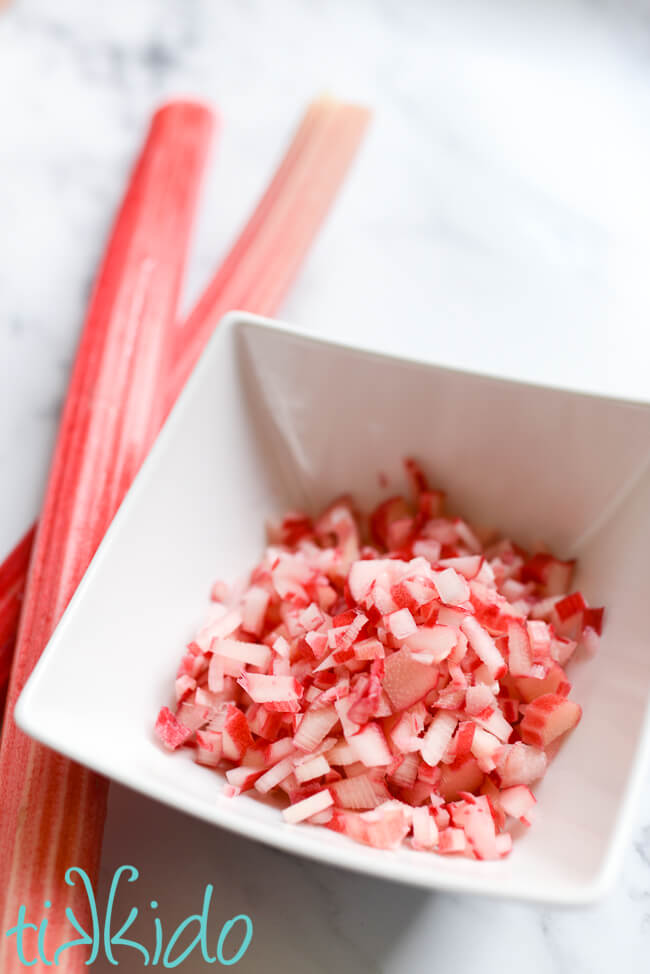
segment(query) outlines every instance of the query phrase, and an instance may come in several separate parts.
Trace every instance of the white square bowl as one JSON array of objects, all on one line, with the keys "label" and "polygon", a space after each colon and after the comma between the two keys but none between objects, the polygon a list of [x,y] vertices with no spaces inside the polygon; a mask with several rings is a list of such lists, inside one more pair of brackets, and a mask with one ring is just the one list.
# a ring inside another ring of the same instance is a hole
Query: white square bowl
[{"label": "white square bowl", "polygon": [[[648,563],[650,545],[650,407],[451,370],[313,338],[292,328],[235,312],[222,322],[135,482],[17,704],[16,719],[24,731],[54,749],[134,789],[215,824],[285,850],[374,875],[416,885],[558,903],[586,903],[600,896],[613,878],[648,751],[650,682]],[[284,825],[278,808],[247,795],[229,800],[220,795],[222,775],[194,764],[189,753],[164,754],[151,732],[158,709],[172,700],[174,676],[183,648],[207,610],[209,586],[216,577],[234,580],[254,565],[263,547],[265,518],[297,506],[313,511],[338,494],[351,490],[363,507],[380,499],[379,471],[388,475],[392,493],[403,489],[401,460],[414,454],[468,518],[494,526],[524,544],[542,537],[561,555],[580,558],[578,583],[593,604],[607,604],[606,629],[597,658],[571,667],[575,698],[584,706],[584,720],[565,743],[538,789],[538,820],[506,860],[487,863],[404,850],[390,852],[364,847],[321,827]]]}]

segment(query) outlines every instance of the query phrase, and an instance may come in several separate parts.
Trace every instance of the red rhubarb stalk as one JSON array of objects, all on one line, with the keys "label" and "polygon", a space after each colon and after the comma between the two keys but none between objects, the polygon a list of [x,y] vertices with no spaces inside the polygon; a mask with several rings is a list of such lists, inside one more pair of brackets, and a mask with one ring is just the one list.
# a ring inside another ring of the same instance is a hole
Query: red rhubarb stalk
[{"label": "red rhubarb stalk", "polygon": [[[208,108],[189,102],[175,102],[157,111],[114,227],[89,308],[67,396],[33,552],[8,693],[8,705],[0,749],[0,778],[3,788],[0,839],[0,931],[14,927],[21,903],[38,910],[47,899],[52,903],[46,940],[46,954],[75,936],[64,914],[69,907],[85,928],[90,930],[87,900],[81,883],[66,886],[63,875],[71,865],[84,868],[93,881],[97,878],[107,794],[106,780],[46,749],[22,734],[11,719],[15,702],[86,569],[124,493],[159,428],[166,407],[160,392],[160,377],[164,374],[200,179],[214,122]],[[0,937],[0,970],[5,974],[16,974],[23,969],[13,937]],[[59,970],[81,971],[87,952],[74,947],[59,956]]]},{"label": "red rhubarb stalk", "polygon": [[18,613],[22,600],[25,579],[34,538],[35,529],[33,526],[17,544],[0,568],[0,686],[3,682],[3,675],[8,680],[10,665],[9,655],[5,651],[5,647],[14,639],[16,634]]},{"label": "red rhubarb stalk", "polygon": [[34,538],[35,529],[33,526],[16,546],[0,567],[0,723],[2,718],[4,696],[9,678],[20,612],[23,600],[25,580]]},{"label": "red rhubarb stalk", "polygon": [[[365,108],[340,102],[330,98],[320,98],[309,106],[280,165],[251,217],[186,322],[178,331],[169,382],[168,405],[173,405],[206,342],[221,317],[229,310],[237,308],[271,316],[276,313],[333,201],[354,158],[370,116]],[[20,602],[14,604],[13,627],[17,628]],[[2,688],[2,669],[0,665],[0,693]],[[10,656],[13,645],[5,651]],[[0,581],[0,594],[5,591]]]},{"label": "red rhubarb stalk", "polygon": [[312,104],[300,124],[292,142],[272,181],[242,233],[178,334],[175,361],[170,380],[169,401],[173,404],[211,334],[223,315],[233,309],[245,310],[263,315],[274,315],[297,274],[309,248],[331,206],[357,151],[370,117],[369,110],[324,96]]}]

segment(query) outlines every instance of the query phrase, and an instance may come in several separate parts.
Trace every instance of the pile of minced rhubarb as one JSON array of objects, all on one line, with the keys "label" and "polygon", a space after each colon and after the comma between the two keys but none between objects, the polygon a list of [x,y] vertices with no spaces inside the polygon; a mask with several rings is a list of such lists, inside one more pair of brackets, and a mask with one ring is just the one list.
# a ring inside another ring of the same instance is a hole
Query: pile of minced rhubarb
[{"label": "pile of minced rhubarb", "polygon": [[225,770],[227,795],[253,790],[263,796],[273,792],[286,797],[285,821],[319,824],[374,847],[393,849],[407,838],[413,848],[490,860],[508,855],[513,843],[509,827],[517,820],[529,825],[535,799],[529,787],[541,778],[560,739],[579,722],[582,708],[568,697],[571,686],[564,669],[579,645],[592,654],[601,632],[603,609],[589,608],[580,592],[570,591],[574,564],[543,551],[527,552],[510,541],[485,539],[461,519],[443,514],[444,494],[430,489],[418,465],[406,461],[414,499],[389,498],[363,520],[348,497],[338,500],[316,519],[292,512],[270,530],[269,546],[246,586],[235,595],[222,581],[214,585],[211,617],[187,648],[176,678],[176,712],[162,708],[155,727],[167,748],[192,747],[198,764]]}]

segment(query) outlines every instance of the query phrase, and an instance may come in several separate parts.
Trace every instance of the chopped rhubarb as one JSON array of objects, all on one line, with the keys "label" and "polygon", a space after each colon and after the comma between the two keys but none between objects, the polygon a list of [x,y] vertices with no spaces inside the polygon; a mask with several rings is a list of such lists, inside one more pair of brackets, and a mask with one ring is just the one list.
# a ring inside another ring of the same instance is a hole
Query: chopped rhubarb
[{"label": "chopped rhubarb", "polygon": [[506,745],[499,754],[496,769],[500,785],[504,788],[519,784],[530,785],[543,776],[547,768],[548,760],[545,751],[518,741],[511,745]]},{"label": "chopped rhubarb", "polygon": [[281,711],[296,712],[296,707],[303,692],[301,684],[292,676],[277,676],[252,673],[243,673],[238,682],[253,701],[264,704],[272,709]]},{"label": "chopped rhubarb", "polygon": [[[178,720],[196,735],[197,761],[215,768],[215,751],[241,765],[226,771],[227,787],[238,794],[252,787],[263,795],[275,791],[291,804],[282,812],[286,821],[322,825],[378,849],[394,849],[406,838],[414,849],[492,861],[510,854],[512,835],[505,830],[509,816],[528,824],[535,799],[530,788],[547,770],[547,748],[578,722],[581,708],[567,697],[571,688],[562,665],[580,642],[585,648],[598,641],[599,610],[588,610],[582,596],[557,591],[560,577],[568,581],[574,565],[544,556],[529,558],[508,541],[482,548],[478,534],[464,520],[444,518],[419,468],[409,466],[409,477],[419,507],[416,516],[405,498],[390,498],[371,513],[369,539],[350,497],[336,499],[318,518],[293,512],[272,530],[272,541],[247,582],[231,588],[239,593],[204,627],[186,652],[176,686]],[[218,738],[213,753],[204,745],[205,721]],[[555,624],[569,624],[577,639],[557,633]]]},{"label": "chopped rhubarb", "polygon": [[417,632],[417,627],[411,614],[408,608],[403,608],[390,614],[386,619],[387,627],[396,640],[403,641]]},{"label": "chopped rhubarb", "polygon": [[313,708],[306,711],[300,720],[294,738],[294,743],[297,748],[303,751],[309,752],[314,750],[328,734],[340,718],[334,706],[329,706],[325,708]]},{"label": "chopped rhubarb", "polygon": [[462,853],[466,851],[467,845],[465,834],[463,830],[455,827],[442,828],[439,833],[438,840],[438,850],[440,854],[449,854]]},{"label": "chopped rhubarb", "polygon": [[283,816],[286,822],[293,824],[303,821],[324,810],[333,804],[333,799],[329,790],[325,789],[291,805],[283,810]]},{"label": "chopped rhubarb", "polygon": [[464,577],[452,568],[444,568],[443,570],[435,573],[434,578],[434,584],[437,591],[442,602],[448,605],[462,604],[468,600],[470,596],[470,589]]},{"label": "chopped rhubarb", "polygon": [[415,849],[429,850],[434,848],[438,840],[438,828],[432,813],[428,807],[424,806],[420,806],[413,810],[412,821],[413,831],[412,844]]},{"label": "chopped rhubarb", "polygon": [[187,742],[192,735],[193,730],[184,724],[166,707],[161,709],[155,724],[155,732],[166,748],[171,750],[175,750]]},{"label": "chopped rhubarb", "polygon": [[242,711],[232,703],[227,708],[227,714],[222,729],[222,744],[224,757],[232,761],[241,761],[249,747],[254,743],[248,722]]},{"label": "chopped rhubarb", "polygon": [[506,666],[504,660],[496,646],[494,640],[484,628],[478,623],[474,617],[468,615],[462,622],[461,627],[469,642],[470,646],[486,666],[491,676],[497,679],[506,674]]},{"label": "chopped rhubarb", "polygon": [[458,632],[452,627],[440,624],[433,626],[419,626],[415,632],[406,639],[406,646],[413,654],[420,653],[430,655],[434,663],[439,663],[448,658],[458,642]]},{"label": "chopped rhubarb", "polygon": [[435,687],[438,681],[438,670],[429,663],[418,662],[406,648],[389,655],[385,662],[383,686],[390,700],[396,711],[404,710],[421,700]]},{"label": "chopped rhubarb", "polygon": [[368,767],[385,766],[391,764],[392,756],[385,739],[383,732],[377,723],[370,722],[365,724],[362,730],[350,738],[349,742],[355,749],[361,762]]},{"label": "chopped rhubarb", "polygon": [[458,721],[454,715],[443,713],[438,713],[431,722],[423,738],[420,750],[424,761],[430,766],[436,766],[440,761],[450,742]]},{"label": "chopped rhubarb", "polygon": [[512,817],[519,819],[523,824],[530,825],[530,823],[526,817],[536,803],[536,800],[530,789],[522,785],[518,785],[502,790],[499,795],[499,801],[501,806],[506,813]]},{"label": "chopped rhubarb", "polygon": [[330,766],[325,756],[321,754],[309,760],[297,765],[294,772],[299,783],[303,783],[326,775],[330,770]]},{"label": "chopped rhubarb", "polygon": [[546,675],[540,678],[530,677],[520,677],[513,681],[516,689],[524,702],[528,703],[540,696],[551,693],[567,697],[572,687],[562,667],[553,661],[548,669]]},{"label": "chopped rhubarb", "polygon": [[508,625],[507,631],[508,635],[508,666],[510,677],[525,677],[530,676],[533,665],[533,653],[529,631],[521,620],[512,620]]},{"label": "chopped rhubarb", "polygon": [[563,562],[549,554],[541,553],[535,555],[523,565],[520,571],[521,581],[525,583],[531,581],[539,584],[542,595],[549,596],[559,595],[567,592],[572,578],[575,562],[571,561]]},{"label": "chopped rhubarb", "polygon": [[576,726],[580,720],[582,711],[578,704],[561,695],[550,693],[537,697],[527,705],[525,714],[520,725],[521,738],[525,743],[545,748],[559,737]]},{"label": "chopped rhubarb", "polygon": [[222,734],[217,732],[206,730],[197,730],[196,737],[195,762],[211,767],[217,767],[220,763],[223,754],[222,745]]},{"label": "chopped rhubarb", "polygon": [[[211,653],[217,655],[265,669],[270,664],[272,657],[271,651],[266,645],[238,641],[233,639],[214,639],[211,645]],[[242,622],[242,629],[246,624]]]}]

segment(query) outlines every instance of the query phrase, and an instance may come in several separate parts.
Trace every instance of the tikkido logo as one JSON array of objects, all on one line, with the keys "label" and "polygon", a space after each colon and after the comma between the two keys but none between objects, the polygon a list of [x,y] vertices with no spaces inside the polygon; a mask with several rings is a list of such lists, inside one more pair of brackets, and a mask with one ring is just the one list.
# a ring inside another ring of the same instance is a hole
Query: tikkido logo
[{"label": "tikkido logo", "polygon": [[[89,877],[83,869],[72,867],[65,872],[65,881],[68,886],[82,885],[87,899],[91,923],[91,932],[86,932],[70,907],[66,908],[65,917],[80,937],[59,945],[50,959],[46,957],[45,943],[48,924],[47,916],[38,924],[28,921],[26,905],[19,906],[17,925],[6,931],[6,938],[14,937],[18,959],[25,967],[32,967],[40,962],[47,967],[58,966],[62,955],[69,950],[90,948],[90,955],[84,962],[86,966],[94,963],[102,951],[109,963],[117,966],[121,961],[115,957],[114,948],[128,948],[129,954],[120,951],[121,957],[132,971],[133,950],[141,955],[143,967],[160,965],[168,969],[176,968],[198,950],[206,963],[232,966],[242,959],[251,943],[253,934],[253,925],[249,916],[243,913],[233,917],[223,924],[218,936],[214,954],[210,952],[209,915],[214,888],[210,883],[205,888],[201,912],[187,917],[179,924],[166,942],[160,917],[153,915],[153,935],[148,944],[124,938],[140,913],[133,905],[118,931],[113,933],[113,920],[120,881],[124,875],[127,882],[133,884],[140,876],[135,866],[125,865],[118,868],[112,878],[103,924],[101,924],[95,895]],[[149,905],[152,912],[158,908],[158,901],[152,900]],[[46,900],[43,907],[49,911],[53,904]],[[181,939],[186,946],[178,946]],[[187,943],[187,937],[193,935],[192,939]]]}]

